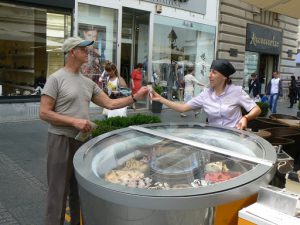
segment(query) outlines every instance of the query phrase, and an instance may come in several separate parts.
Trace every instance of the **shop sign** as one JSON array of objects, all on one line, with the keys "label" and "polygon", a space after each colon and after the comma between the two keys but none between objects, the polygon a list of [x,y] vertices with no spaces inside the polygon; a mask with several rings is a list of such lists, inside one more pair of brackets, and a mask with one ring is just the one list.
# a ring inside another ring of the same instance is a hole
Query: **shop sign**
[{"label": "shop sign", "polygon": [[55,7],[69,9],[73,9],[75,4],[75,0],[63,0],[65,1],[57,0],[42,0],[44,1],[38,0],[15,0],[15,2],[26,3],[33,4],[37,4],[46,7]]},{"label": "shop sign", "polygon": [[252,24],[247,24],[246,41],[246,51],[250,51],[255,52],[273,54],[280,54],[281,50],[282,42],[282,32],[271,29],[264,27]]},{"label": "shop sign", "polygon": [[205,15],[206,13],[206,4],[207,0],[144,0],[144,1],[167,6],[175,8],[179,8],[183,10],[189,11]]}]

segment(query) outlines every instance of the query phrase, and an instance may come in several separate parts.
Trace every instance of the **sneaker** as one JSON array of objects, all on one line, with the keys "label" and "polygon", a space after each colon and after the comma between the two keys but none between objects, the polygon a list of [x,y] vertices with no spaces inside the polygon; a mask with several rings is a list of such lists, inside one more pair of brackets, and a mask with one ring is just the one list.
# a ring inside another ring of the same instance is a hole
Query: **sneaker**
[{"label": "sneaker", "polygon": [[183,117],[187,117],[187,115],[183,113],[181,113],[180,116]]}]

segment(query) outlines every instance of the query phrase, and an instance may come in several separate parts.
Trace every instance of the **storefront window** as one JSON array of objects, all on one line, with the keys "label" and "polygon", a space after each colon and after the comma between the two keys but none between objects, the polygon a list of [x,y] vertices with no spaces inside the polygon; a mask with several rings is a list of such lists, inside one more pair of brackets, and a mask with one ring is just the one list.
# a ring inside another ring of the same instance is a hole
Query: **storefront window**
[{"label": "storefront window", "polygon": [[49,75],[59,68],[64,65],[64,57],[61,51],[61,47],[65,37],[70,35],[71,20],[71,16],[63,13],[50,13],[45,9],[31,7],[27,7],[5,4],[0,4],[0,12],[1,16],[0,31],[0,95],[5,97],[16,96],[26,96],[39,95],[48,75]]},{"label": "storefront window", "polygon": [[[178,90],[179,85],[184,76],[187,72],[187,68],[190,67],[194,68],[195,77],[201,82],[208,83],[208,76],[210,65],[214,57],[215,35],[215,27],[188,21],[182,20],[156,15],[154,18],[153,56],[152,64],[153,66],[154,81],[160,83],[164,88],[168,95],[169,99],[177,98],[181,100],[180,92]],[[196,87],[195,94],[200,93],[200,87]]]},{"label": "storefront window", "polygon": [[245,60],[244,73],[243,86],[246,91],[248,91],[249,87],[248,86],[248,82],[252,73],[257,73],[258,62],[259,58],[259,54],[255,52],[251,52],[247,51],[245,53]]},{"label": "storefront window", "polygon": [[102,73],[104,68],[104,64],[107,60],[116,64],[117,60],[117,18],[118,12],[114,9],[79,3],[78,10],[78,36],[88,40],[94,40],[95,42],[92,48],[90,48],[89,57],[88,62],[82,66],[82,72],[93,80],[98,84],[99,77]]}]

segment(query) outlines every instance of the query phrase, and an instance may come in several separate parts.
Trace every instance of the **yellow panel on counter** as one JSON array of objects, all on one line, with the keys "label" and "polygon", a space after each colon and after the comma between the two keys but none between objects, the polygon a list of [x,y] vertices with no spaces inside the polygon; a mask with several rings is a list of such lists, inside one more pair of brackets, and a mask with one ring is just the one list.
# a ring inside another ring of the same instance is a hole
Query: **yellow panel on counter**
[{"label": "yellow panel on counter", "polygon": [[[230,225],[237,225],[238,223],[238,214],[239,210],[252,204],[256,202],[257,198],[257,194],[245,198],[237,201],[232,202],[222,205],[217,206],[216,209],[215,224],[213,225],[225,225],[223,224]],[[244,225],[248,225],[247,222],[246,224],[242,224]],[[249,225],[251,224],[253,223],[249,223]]]},{"label": "yellow panel on counter", "polygon": [[238,225],[257,225],[255,223],[249,222],[249,221],[242,218],[238,218]]}]

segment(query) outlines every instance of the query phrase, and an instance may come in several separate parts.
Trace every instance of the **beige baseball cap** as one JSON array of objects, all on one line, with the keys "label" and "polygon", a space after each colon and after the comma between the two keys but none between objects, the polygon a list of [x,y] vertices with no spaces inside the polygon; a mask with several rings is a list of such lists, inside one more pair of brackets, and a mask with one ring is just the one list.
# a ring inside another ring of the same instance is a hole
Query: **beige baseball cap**
[{"label": "beige baseball cap", "polygon": [[62,48],[63,52],[67,53],[68,52],[72,49],[76,47],[83,47],[92,45],[95,42],[93,41],[83,40],[82,38],[78,37],[69,37],[71,38],[67,38],[64,42],[62,46]]}]

